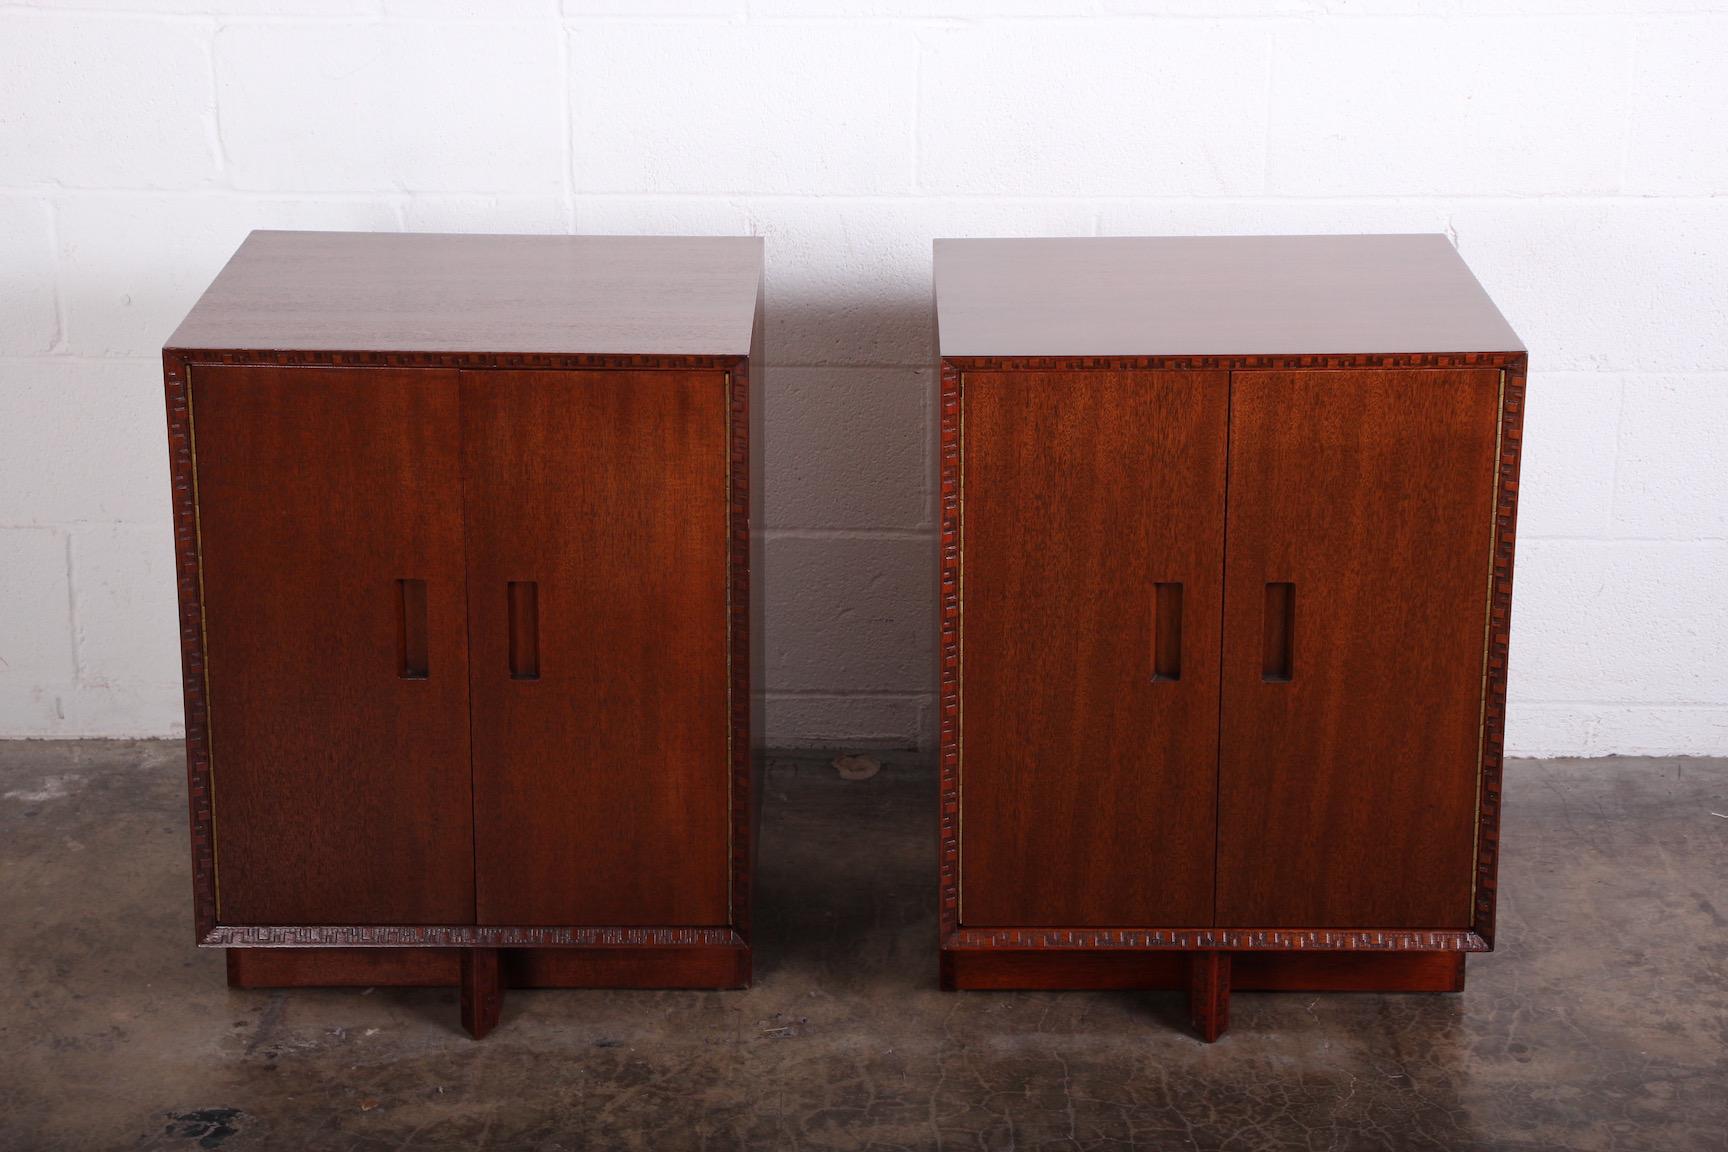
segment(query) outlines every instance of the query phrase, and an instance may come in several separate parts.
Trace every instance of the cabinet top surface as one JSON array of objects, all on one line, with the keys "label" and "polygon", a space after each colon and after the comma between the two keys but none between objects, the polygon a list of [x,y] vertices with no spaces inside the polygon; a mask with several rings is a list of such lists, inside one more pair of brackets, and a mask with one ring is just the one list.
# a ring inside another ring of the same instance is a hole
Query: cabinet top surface
[{"label": "cabinet top surface", "polygon": [[748,355],[764,261],[761,239],[737,237],[629,237],[255,231],[245,240],[166,344],[170,349],[671,355]]},{"label": "cabinet top surface", "polygon": [[934,251],[940,354],[948,357],[1268,355],[1522,351],[1523,345],[1444,235],[1390,235],[990,239],[937,239]]}]

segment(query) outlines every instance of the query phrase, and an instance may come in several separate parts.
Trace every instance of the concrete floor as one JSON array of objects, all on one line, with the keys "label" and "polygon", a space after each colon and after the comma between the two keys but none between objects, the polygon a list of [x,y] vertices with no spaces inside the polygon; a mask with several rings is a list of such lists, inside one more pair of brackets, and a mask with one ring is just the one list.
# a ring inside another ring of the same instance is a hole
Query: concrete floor
[{"label": "concrete floor", "polygon": [[1726,1149],[1728,1136],[1728,817],[1728,762],[1692,760],[1515,761],[1508,774],[1499,953],[1472,960],[1463,996],[1238,994],[1229,1036],[1210,1048],[1188,1037],[1179,995],[1128,993],[941,993],[934,987],[934,784],[926,768],[892,763],[870,781],[843,782],[823,759],[780,759],[769,774],[756,987],[729,993],[511,992],[499,1030],[479,1044],[459,1033],[453,993],[439,990],[228,992],[220,954],[191,947],[180,746],[172,743],[0,743],[0,959],[10,984],[0,1004],[0,1148],[7,1149],[649,1149],[1526,1149]]}]

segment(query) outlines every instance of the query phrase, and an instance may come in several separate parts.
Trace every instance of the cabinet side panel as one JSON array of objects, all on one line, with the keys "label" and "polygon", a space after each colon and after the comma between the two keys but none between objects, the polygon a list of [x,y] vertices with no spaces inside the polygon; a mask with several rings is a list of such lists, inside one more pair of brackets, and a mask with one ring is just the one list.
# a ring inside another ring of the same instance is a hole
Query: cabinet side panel
[{"label": "cabinet side panel", "polygon": [[[726,373],[500,371],[462,374],[464,456],[474,712],[476,853],[480,923],[530,925],[727,925],[729,905],[728,466],[730,409]],[[511,667],[510,584],[536,585],[537,675],[531,679]]]},{"label": "cabinet side panel", "polygon": [[1465,928],[1469,927],[1485,683],[1485,658],[1501,373],[1493,370],[1395,371],[1238,372],[1233,375],[1220,776],[1218,922],[1221,926]]},{"label": "cabinet side panel", "polygon": [[960,732],[960,921],[961,925],[1205,926],[1212,914],[1227,385],[1225,373],[1094,371],[1035,373],[964,372],[961,382]]},{"label": "cabinet side panel", "polygon": [[474,916],[457,381],[454,371],[192,366],[191,401],[208,684],[218,917],[223,924],[463,924]]}]

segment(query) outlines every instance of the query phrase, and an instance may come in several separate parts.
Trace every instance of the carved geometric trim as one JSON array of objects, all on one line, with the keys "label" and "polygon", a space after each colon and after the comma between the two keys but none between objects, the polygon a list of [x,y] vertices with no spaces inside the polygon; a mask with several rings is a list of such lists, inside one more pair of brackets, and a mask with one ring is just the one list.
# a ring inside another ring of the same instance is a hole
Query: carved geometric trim
[{"label": "carved geometric trim", "polygon": [[215,927],[216,889],[210,759],[195,492],[194,444],[186,359],[173,352],[164,352],[164,373],[183,686],[196,938],[201,939]]},{"label": "carved geometric trim", "polygon": [[961,370],[950,361],[942,361],[939,400],[938,551],[939,632],[937,658],[939,753],[939,924],[944,938],[957,931],[959,920],[960,720],[960,448]]},{"label": "carved geometric trim", "polygon": [[964,371],[1065,371],[1098,370],[1133,371],[1210,371],[1449,368],[1501,368],[1525,357],[1523,352],[1449,352],[1445,353],[1382,353],[1178,356],[1136,356],[945,357],[942,362]]},{"label": "carved geometric trim", "polygon": [[186,363],[231,366],[301,367],[349,367],[553,370],[587,369],[598,370],[731,370],[746,359],[738,356],[688,355],[506,353],[375,351],[255,350],[241,349],[175,349],[166,354],[179,355]]},{"label": "carved geometric trim", "polygon": [[1494,534],[1483,709],[1481,762],[1473,915],[1473,929],[1492,947],[1495,930],[1509,646],[1517,506],[1528,357],[1521,353],[1504,367],[1493,530]]},{"label": "carved geometric trim", "polygon": [[743,937],[729,927],[564,927],[516,926],[241,926],[220,925],[200,934],[199,945],[221,947],[553,947],[745,945]]},{"label": "carved geometric trim", "polygon": [[943,933],[943,949],[1084,950],[1173,950],[1196,949],[1362,951],[1489,951],[1489,943],[1474,932],[1461,930],[1232,928],[1202,929],[969,928]]},{"label": "carved geometric trim", "polygon": [[[940,361],[938,444],[938,611],[939,925],[944,948],[1190,948],[1461,951],[1491,951],[1494,932],[1509,630],[1518,481],[1527,354],[1522,352],[1272,356],[1142,357],[943,357]],[[1487,644],[1475,885],[1471,931],[1439,931],[1295,929],[982,929],[959,927],[961,682],[961,390],[964,371],[1169,370],[1315,370],[1344,368],[1493,368],[1505,371],[1496,494],[1493,576]]]}]

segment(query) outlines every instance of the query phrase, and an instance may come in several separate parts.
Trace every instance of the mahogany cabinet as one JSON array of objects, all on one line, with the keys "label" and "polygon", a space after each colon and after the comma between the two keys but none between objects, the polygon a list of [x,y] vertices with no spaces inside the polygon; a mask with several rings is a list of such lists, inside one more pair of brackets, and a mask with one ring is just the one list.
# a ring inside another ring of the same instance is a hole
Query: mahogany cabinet
[{"label": "mahogany cabinet", "polygon": [[465,1025],[478,1036],[496,1022],[503,986],[737,987],[748,983],[754,794],[751,616],[761,597],[751,579],[762,322],[760,240],[253,232],[171,338],[164,354],[182,633],[197,942],[226,949],[232,985],[459,985]]},{"label": "mahogany cabinet", "polygon": [[1197,1030],[1212,1040],[1226,1027],[1230,989],[1461,990],[1464,955],[1492,947],[1508,626],[1526,358],[1522,345],[1443,236],[937,240],[935,250],[939,339],[941,970],[947,988],[1188,987]]}]

